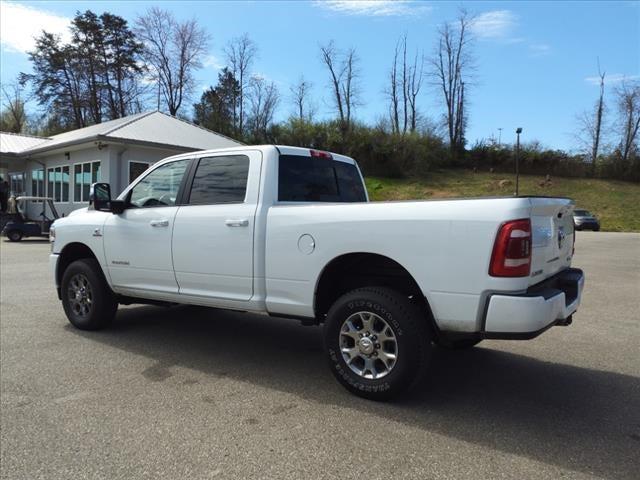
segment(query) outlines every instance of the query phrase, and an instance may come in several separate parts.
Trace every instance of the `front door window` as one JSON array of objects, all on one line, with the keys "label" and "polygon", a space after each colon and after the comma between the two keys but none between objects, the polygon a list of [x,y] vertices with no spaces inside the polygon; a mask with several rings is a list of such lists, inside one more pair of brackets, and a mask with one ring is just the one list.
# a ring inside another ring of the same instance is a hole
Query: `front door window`
[{"label": "front door window", "polygon": [[186,159],[165,164],[153,170],[134,186],[130,193],[130,197],[129,202],[130,206],[139,208],[165,206],[172,206],[176,204],[178,192],[186,169],[190,160]]}]

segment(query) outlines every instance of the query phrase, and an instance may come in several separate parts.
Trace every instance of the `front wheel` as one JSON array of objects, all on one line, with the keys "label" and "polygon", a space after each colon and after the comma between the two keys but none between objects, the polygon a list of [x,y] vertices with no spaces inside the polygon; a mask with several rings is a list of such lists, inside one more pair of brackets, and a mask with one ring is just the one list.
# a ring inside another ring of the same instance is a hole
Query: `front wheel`
[{"label": "front wheel", "polygon": [[368,287],[351,291],[338,299],[329,310],[324,328],[325,348],[332,373],[345,388],[356,395],[373,400],[386,400],[402,392],[411,386],[425,366],[431,346],[426,316],[404,295],[391,289],[379,287]]},{"label": "front wheel", "polygon": [[107,282],[100,266],[95,259],[81,259],[71,263],[64,272],[61,284],[61,292],[63,307],[68,320],[76,327],[83,330],[95,330],[103,328],[109,324],[114,317],[117,309],[118,303],[114,294]]},{"label": "front wheel", "polygon": [[18,230],[13,230],[7,233],[7,235],[8,239],[12,242],[18,242],[22,240],[23,236],[22,232]]}]

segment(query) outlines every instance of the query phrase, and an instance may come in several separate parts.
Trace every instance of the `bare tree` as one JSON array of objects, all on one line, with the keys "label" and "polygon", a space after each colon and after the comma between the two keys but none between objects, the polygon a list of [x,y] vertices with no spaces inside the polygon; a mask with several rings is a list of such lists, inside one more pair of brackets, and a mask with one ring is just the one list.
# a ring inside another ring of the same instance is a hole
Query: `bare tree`
[{"label": "bare tree", "polygon": [[591,154],[592,162],[592,169],[595,174],[599,147],[600,145],[602,121],[604,108],[604,94],[605,78],[606,72],[602,72],[598,61],[598,72],[600,79],[600,93],[596,108],[594,129],[593,134],[593,141]]},{"label": "bare tree", "polygon": [[[389,86],[387,93],[390,103],[392,132],[405,134],[407,130],[414,132],[417,128],[418,115],[417,106],[417,98],[421,89],[424,75],[424,57],[416,51],[412,63],[407,62],[407,37],[405,33],[398,41],[395,48],[393,61],[389,76]],[[402,59],[399,66],[400,55]]]},{"label": "bare tree", "polygon": [[470,30],[473,20],[466,11],[462,10],[454,24],[446,23],[438,31],[439,38],[435,54],[431,60],[431,73],[435,79],[435,83],[442,92],[445,106],[445,122],[452,156],[455,158],[464,147],[464,132],[466,127],[464,87],[475,67],[471,50],[471,37]]},{"label": "bare tree", "polygon": [[594,109],[583,112],[577,119],[579,126],[579,131],[577,137],[579,141],[589,152],[591,163],[592,173],[595,174],[597,166],[597,159],[601,149],[602,143],[602,130],[605,108],[604,98],[606,73],[601,71],[599,61],[598,63],[598,75],[600,80],[599,84],[600,88],[599,97],[595,104]]},{"label": "bare tree", "polygon": [[11,83],[2,86],[2,91],[4,99],[3,103],[4,107],[1,113],[2,117],[1,122],[3,129],[15,133],[19,133],[23,132],[27,124],[28,119],[25,107],[25,99],[23,96],[23,86],[18,83]]},{"label": "bare tree", "polygon": [[411,132],[415,132],[417,128],[418,117],[417,102],[417,98],[421,90],[424,77],[424,55],[420,53],[420,56],[416,50],[412,66],[410,67],[407,92],[410,112],[409,115],[410,123],[409,127]]},{"label": "bare tree", "polygon": [[389,76],[390,85],[389,88],[388,93],[390,104],[390,112],[392,132],[395,133],[399,133],[400,129],[400,96],[398,90],[398,65],[399,43],[396,43],[393,62]]},{"label": "bare tree", "polygon": [[338,55],[332,40],[328,45],[321,47],[321,52],[322,60],[328,69],[331,77],[331,90],[332,88],[334,102],[338,113],[341,126],[345,126],[345,111],[344,102],[342,96],[342,90],[341,86],[342,78],[342,69],[337,58]]},{"label": "bare tree", "polygon": [[228,64],[233,75],[239,83],[238,97],[234,103],[234,128],[242,135],[244,127],[245,92],[251,80],[250,75],[250,69],[257,55],[258,51],[256,44],[245,34],[230,41],[224,49]]},{"label": "bare tree", "polygon": [[640,82],[637,81],[623,80],[616,91],[618,109],[620,114],[620,121],[622,128],[620,144],[620,149],[623,161],[626,162],[637,147],[638,133],[640,126]]},{"label": "bare tree", "polygon": [[297,82],[297,83],[290,87],[292,97],[295,107],[295,116],[301,120],[311,121],[315,113],[315,108],[310,99],[310,92],[313,84],[305,79],[302,75]]},{"label": "bare tree", "polygon": [[359,103],[359,83],[358,85],[359,73],[358,66],[359,60],[356,51],[352,48],[343,53],[339,52],[335,47],[333,40],[326,45],[320,47],[321,51],[321,59],[329,71],[331,88],[333,100],[335,106],[339,117],[340,127],[344,136],[350,130],[352,122],[352,115],[355,108]]},{"label": "bare tree", "polygon": [[279,92],[274,82],[267,82],[263,77],[255,76],[250,79],[249,86],[249,102],[250,110],[248,123],[253,135],[262,140],[266,141],[268,127],[272,124],[274,115],[280,98]]},{"label": "bare tree", "polygon": [[137,18],[136,23],[136,33],[145,46],[143,56],[147,63],[152,66],[151,71],[153,78],[158,84],[158,97],[162,96],[171,115],[176,116],[184,101],[188,99],[194,88],[194,72],[202,67],[201,60],[206,51],[211,38],[195,19],[179,22],[175,18],[172,13],[153,6],[144,15]]}]

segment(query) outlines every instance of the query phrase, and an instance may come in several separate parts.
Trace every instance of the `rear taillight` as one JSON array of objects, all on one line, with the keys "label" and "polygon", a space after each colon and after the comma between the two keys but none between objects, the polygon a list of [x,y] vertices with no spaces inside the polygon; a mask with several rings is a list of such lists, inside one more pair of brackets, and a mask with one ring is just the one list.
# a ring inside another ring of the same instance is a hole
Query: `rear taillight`
[{"label": "rear taillight", "polygon": [[506,222],[502,225],[498,233],[495,241],[490,265],[489,274],[496,277],[521,277],[528,276],[530,272],[531,260],[531,247],[532,243],[531,232],[531,224],[529,219],[521,219]]},{"label": "rear taillight", "polygon": [[319,158],[332,159],[332,157],[331,153],[323,151],[315,150],[311,149],[310,152],[311,157]]}]

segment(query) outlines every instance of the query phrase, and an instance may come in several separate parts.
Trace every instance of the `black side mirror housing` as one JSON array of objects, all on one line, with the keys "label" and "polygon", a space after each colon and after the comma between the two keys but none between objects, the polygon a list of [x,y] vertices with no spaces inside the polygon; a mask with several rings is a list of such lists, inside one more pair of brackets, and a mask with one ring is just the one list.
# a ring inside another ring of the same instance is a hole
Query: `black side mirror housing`
[{"label": "black side mirror housing", "polygon": [[95,210],[114,213],[115,215],[123,212],[125,208],[125,202],[121,200],[112,200],[110,186],[108,183],[103,183],[99,182],[91,185],[89,202]]}]

